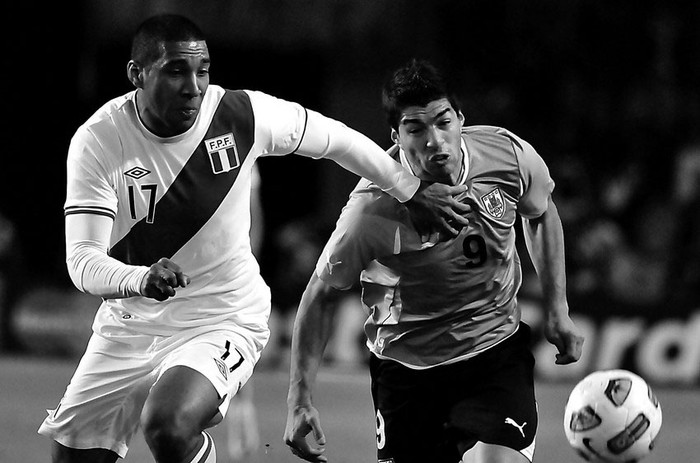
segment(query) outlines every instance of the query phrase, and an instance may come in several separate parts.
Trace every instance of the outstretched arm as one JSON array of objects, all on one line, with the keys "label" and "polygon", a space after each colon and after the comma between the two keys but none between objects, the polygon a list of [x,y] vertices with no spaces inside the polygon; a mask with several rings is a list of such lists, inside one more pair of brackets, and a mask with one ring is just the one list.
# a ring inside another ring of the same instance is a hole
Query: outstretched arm
[{"label": "outstretched arm", "polygon": [[565,256],[563,228],[556,206],[550,198],[545,212],[539,217],[532,219],[523,218],[523,227],[526,244],[541,283],[543,292],[543,302],[545,310],[545,336],[549,342],[556,346],[559,352],[556,357],[556,364],[566,364],[576,362],[581,355],[584,338],[569,316],[569,309],[566,294]]},{"label": "outstretched arm", "polygon": [[297,150],[299,154],[315,158],[324,158],[331,159],[347,170],[371,181],[401,202],[407,205],[414,222],[420,230],[433,231],[446,231],[452,234],[457,234],[460,227],[468,224],[468,219],[463,216],[472,209],[453,197],[466,191],[465,185],[450,186],[437,183],[429,184],[420,180],[384,152],[379,146],[366,136],[338,122],[308,109],[308,120],[304,137]]},{"label": "outstretched arm", "polygon": [[[319,415],[312,403],[312,390],[322,359],[326,345],[331,333],[334,303],[340,292],[324,282],[314,272],[301,299],[296,316],[293,330],[289,388],[287,401],[288,413],[284,437],[285,442],[296,456],[311,462],[326,462],[327,458],[324,454],[325,436],[320,425]],[[308,443],[305,437],[311,432],[316,445]]]}]

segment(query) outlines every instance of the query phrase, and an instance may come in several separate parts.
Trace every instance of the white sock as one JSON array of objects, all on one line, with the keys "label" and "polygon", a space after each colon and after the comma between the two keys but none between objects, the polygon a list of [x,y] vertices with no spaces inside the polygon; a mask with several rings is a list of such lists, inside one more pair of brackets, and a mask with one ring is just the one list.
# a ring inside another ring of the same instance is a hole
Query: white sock
[{"label": "white sock", "polygon": [[216,452],[214,442],[212,437],[205,431],[203,431],[202,434],[204,438],[203,445],[197,453],[191,462],[192,463],[216,463]]}]

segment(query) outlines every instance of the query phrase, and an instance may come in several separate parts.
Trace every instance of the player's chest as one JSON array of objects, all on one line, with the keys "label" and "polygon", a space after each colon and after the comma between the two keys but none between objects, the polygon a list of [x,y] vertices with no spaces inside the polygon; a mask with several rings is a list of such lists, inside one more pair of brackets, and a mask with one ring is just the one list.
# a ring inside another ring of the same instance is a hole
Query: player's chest
[{"label": "player's chest", "polygon": [[221,203],[235,184],[242,182],[242,161],[235,150],[231,148],[232,142],[223,137],[218,141],[214,137],[201,139],[197,142],[161,143],[144,142],[125,147],[122,160],[116,173],[115,185],[118,197],[120,215],[131,220],[153,223],[163,218],[163,214],[167,207],[169,220],[186,220],[210,209],[209,205],[217,205]]},{"label": "player's chest", "polygon": [[466,180],[468,201],[476,211],[472,215],[476,221],[481,222],[490,228],[501,229],[509,229],[515,223],[519,197],[519,184],[495,177],[489,176],[477,176]]}]

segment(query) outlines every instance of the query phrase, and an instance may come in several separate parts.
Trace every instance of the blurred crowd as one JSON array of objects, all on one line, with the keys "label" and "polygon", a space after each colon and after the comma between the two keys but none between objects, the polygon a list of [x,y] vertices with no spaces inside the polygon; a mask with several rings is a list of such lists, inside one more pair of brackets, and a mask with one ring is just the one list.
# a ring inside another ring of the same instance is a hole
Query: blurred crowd
[{"label": "blurred crowd", "polygon": [[559,187],[557,203],[561,208],[566,234],[570,291],[574,296],[583,297],[590,295],[603,296],[623,306],[640,308],[689,304],[697,300],[697,289],[700,279],[700,144],[694,143],[671,155],[657,154],[670,165],[668,171],[660,175],[652,165],[633,161],[617,167],[601,164],[595,169],[588,169],[576,158],[566,159],[555,166]]},{"label": "blurred crowd", "polygon": [[[274,16],[256,1],[243,2],[268,22],[254,23],[239,16],[240,6],[218,9],[191,7],[193,16],[211,27],[221,55],[255,56],[255,65],[244,69],[237,60],[217,60],[217,81],[233,86],[252,85],[341,119],[377,141],[386,140],[387,128],[379,119],[378,83],[387,71],[413,55],[427,57],[451,73],[468,123],[505,126],[534,145],[547,163],[556,182],[555,199],[564,222],[569,295],[573,312],[659,317],[691,313],[700,303],[700,182],[700,35],[697,27],[700,5],[673,0],[664,2],[520,2],[512,0],[489,2],[419,2],[397,14],[401,2],[387,1],[370,2],[311,2],[318,14],[312,18],[292,2],[276,2]],[[16,200],[0,203],[0,348],[60,352],[83,348],[63,345],[51,336],[52,328],[86,335],[97,303],[72,289],[62,262],[61,197],[35,187],[40,211]],[[264,360],[274,364],[284,358],[294,310],[340,208],[321,203],[339,188],[317,188],[320,168],[301,167],[307,181],[298,182],[292,160],[273,160],[280,177],[262,177],[262,189],[287,188],[266,197],[286,199],[262,204],[268,225],[260,250],[261,267],[273,293],[272,339]],[[84,2],[74,4],[75,14],[65,16],[71,28],[47,18],[33,23],[35,28],[73,32],[85,55],[72,57],[83,81],[70,74],[55,76],[29,64],[28,88],[65,87],[68,94],[77,94],[75,107],[53,123],[45,140],[54,144],[40,152],[50,167],[35,170],[35,156],[9,156],[6,173],[32,171],[37,184],[60,183],[68,139],[79,123],[107,98],[118,94],[125,84],[120,61],[118,74],[102,62],[112,60],[123,39],[106,26],[126,28],[129,17],[145,14],[149,7],[133,1],[114,20],[112,2]],[[360,331],[340,330],[328,355],[339,361],[354,361],[346,346],[359,343]],[[349,298],[337,324],[361,325],[362,316],[357,297]],[[537,298],[538,289],[527,259],[523,259],[525,276],[522,297]],[[35,106],[17,100],[18,120],[34,118]],[[280,61],[287,67],[308,65],[319,72],[298,72],[279,77]],[[289,25],[312,19],[309,32],[294,26],[277,31],[277,17]],[[18,129],[13,141],[29,139],[36,134]],[[14,182],[4,182],[3,198],[15,192]],[[284,50],[275,49],[275,37],[289,44]],[[91,14],[94,29],[80,29]],[[226,18],[238,27],[216,27]],[[47,55],[47,59],[66,60],[59,52]],[[260,53],[271,53],[274,59],[259,60]],[[25,146],[10,147],[9,152],[26,150]],[[406,47],[404,37],[412,37],[412,47]],[[271,41],[260,45],[261,34]],[[99,75],[87,86],[83,80]],[[302,214],[287,220],[291,212]]]}]

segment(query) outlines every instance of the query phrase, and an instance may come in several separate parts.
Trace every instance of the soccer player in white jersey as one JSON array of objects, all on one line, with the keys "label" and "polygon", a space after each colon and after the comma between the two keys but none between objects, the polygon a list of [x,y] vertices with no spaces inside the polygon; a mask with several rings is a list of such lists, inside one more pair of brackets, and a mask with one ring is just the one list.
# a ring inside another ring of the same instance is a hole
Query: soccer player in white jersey
[{"label": "soccer player in white jersey", "polygon": [[421,236],[408,218],[406,208],[367,180],[361,180],[344,208],[305,291],[297,313],[293,335],[287,422],[284,439],[295,455],[312,462],[326,461],[324,436],[317,411],[312,402],[312,389],[330,331],[334,299],[359,281],[362,287],[362,302],[368,316],[365,323],[376,420],[378,462],[401,463],[449,463],[464,462],[519,463],[532,461],[537,423],[529,329],[522,321],[516,298],[521,282],[521,268],[515,245],[517,218],[521,216],[528,248],[542,283],[546,338],[558,348],[556,363],[564,364],[579,360],[583,339],[567,312],[562,225],[551,195],[554,185],[545,164],[531,145],[504,129],[490,126],[463,126],[464,116],[438,70],[428,63],[414,60],[396,72],[384,88],[384,104],[395,145],[389,151],[421,179],[468,187],[462,199],[473,206],[468,223],[457,236]]},{"label": "soccer player in white jersey", "polygon": [[250,246],[250,200],[252,163],[260,156],[293,154],[331,159],[355,173],[379,183],[388,192],[411,207],[417,221],[431,220],[434,227],[451,229],[464,219],[460,214],[469,211],[452,196],[466,189],[422,182],[363,135],[302,106],[255,91],[231,91],[209,84],[210,56],[202,33],[190,20],[173,14],[146,19],[134,36],[127,74],[136,89],[105,104],[77,130],[70,144],[67,163],[67,198],[65,204],[66,259],[70,277],[80,290],[104,298],[93,323],[94,332],[64,396],[40,426],[39,433],[52,437],[54,462],[112,462],[125,455],[134,432],[140,427],[156,462],[215,462],[214,442],[204,430],[222,420],[230,400],[248,379],[268,338],[269,290],[261,276]]}]

